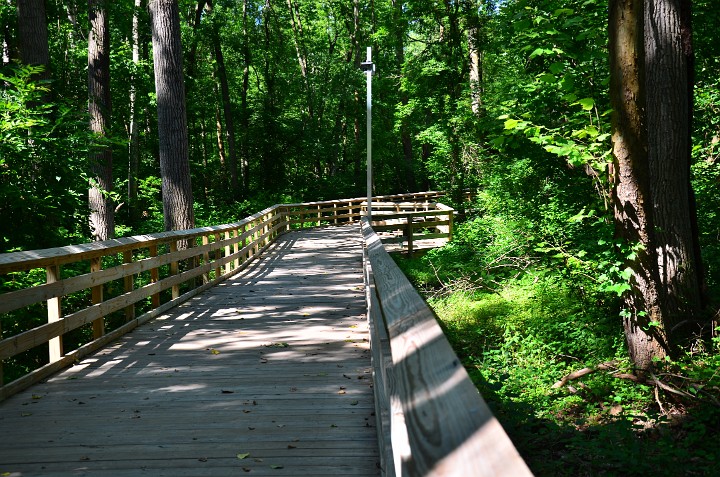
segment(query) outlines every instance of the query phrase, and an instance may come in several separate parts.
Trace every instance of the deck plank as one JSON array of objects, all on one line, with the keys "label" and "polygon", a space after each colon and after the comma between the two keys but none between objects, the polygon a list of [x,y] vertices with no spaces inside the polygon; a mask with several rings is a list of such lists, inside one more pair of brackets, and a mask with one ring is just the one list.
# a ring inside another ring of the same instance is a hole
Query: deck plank
[{"label": "deck plank", "polygon": [[362,270],[362,241],[357,226],[287,233],[248,269],[156,319],[68,369],[0,404],[0,474],[12,476],[235,475],[379,475],[378,458]]}]

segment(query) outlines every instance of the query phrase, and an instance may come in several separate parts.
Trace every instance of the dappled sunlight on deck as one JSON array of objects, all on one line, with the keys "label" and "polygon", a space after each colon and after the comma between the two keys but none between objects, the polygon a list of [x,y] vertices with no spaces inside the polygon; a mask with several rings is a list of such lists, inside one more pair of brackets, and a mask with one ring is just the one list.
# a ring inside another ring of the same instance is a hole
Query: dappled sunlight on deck
[{"label": "dappled sunlight on deck", "polygon": [[231,279],[173,309],[49,380],[6,400],[0,408],[0,423],[5,431],[0,438],[0,472],[16,472],[20,475],[215,475],[379,475],[369,348],[362,276],[362,245],[357,226],[287,234],[266,252],[263,259]]}]

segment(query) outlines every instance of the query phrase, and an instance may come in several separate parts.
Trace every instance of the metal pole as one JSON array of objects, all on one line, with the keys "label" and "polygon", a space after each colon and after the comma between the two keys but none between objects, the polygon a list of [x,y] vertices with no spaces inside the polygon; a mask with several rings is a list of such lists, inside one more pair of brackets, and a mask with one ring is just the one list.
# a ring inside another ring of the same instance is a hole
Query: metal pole
[{"label": "metal pole", "polygon": [[[372,67],[366,71],[367,93],[367,140],[366,138],[367,146],[367,217],[370,222],[372,219],[372,117],[371,112],[372,108],[371,104],[372,90]],[[371,63],[371,47],[367,47],[367,63]]]}]

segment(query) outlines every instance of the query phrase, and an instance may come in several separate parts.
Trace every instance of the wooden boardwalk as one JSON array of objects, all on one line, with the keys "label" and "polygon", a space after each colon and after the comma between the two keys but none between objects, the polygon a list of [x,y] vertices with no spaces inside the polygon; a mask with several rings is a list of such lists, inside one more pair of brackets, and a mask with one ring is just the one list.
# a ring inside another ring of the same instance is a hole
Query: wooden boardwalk
[{"label": "wooden boardwalk", "polygon": [[314,476],[379,475],[379,469],[362,268],[362,239],[357,225],[287,233],[246,270],[127,335],[115,343],[48,380],[14,396],[0,404],[0,476],[214,476],[267,475]]}]

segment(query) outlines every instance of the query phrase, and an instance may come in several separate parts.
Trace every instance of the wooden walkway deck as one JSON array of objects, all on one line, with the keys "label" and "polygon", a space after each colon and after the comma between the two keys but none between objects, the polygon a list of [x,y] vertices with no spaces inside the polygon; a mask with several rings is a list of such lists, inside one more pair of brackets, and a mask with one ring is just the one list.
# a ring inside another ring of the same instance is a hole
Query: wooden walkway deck
[{"label": "wooden walkway deck", "polygon": [[263,475],[320,476],[379,475],[378,456],[362,269],[362,239],[357,225],[289,233],[280,238],[260,259],[243,272],[130,333],[112,345],[48,380],[12,397],[0,404],[0,476],[216,476]]}]

